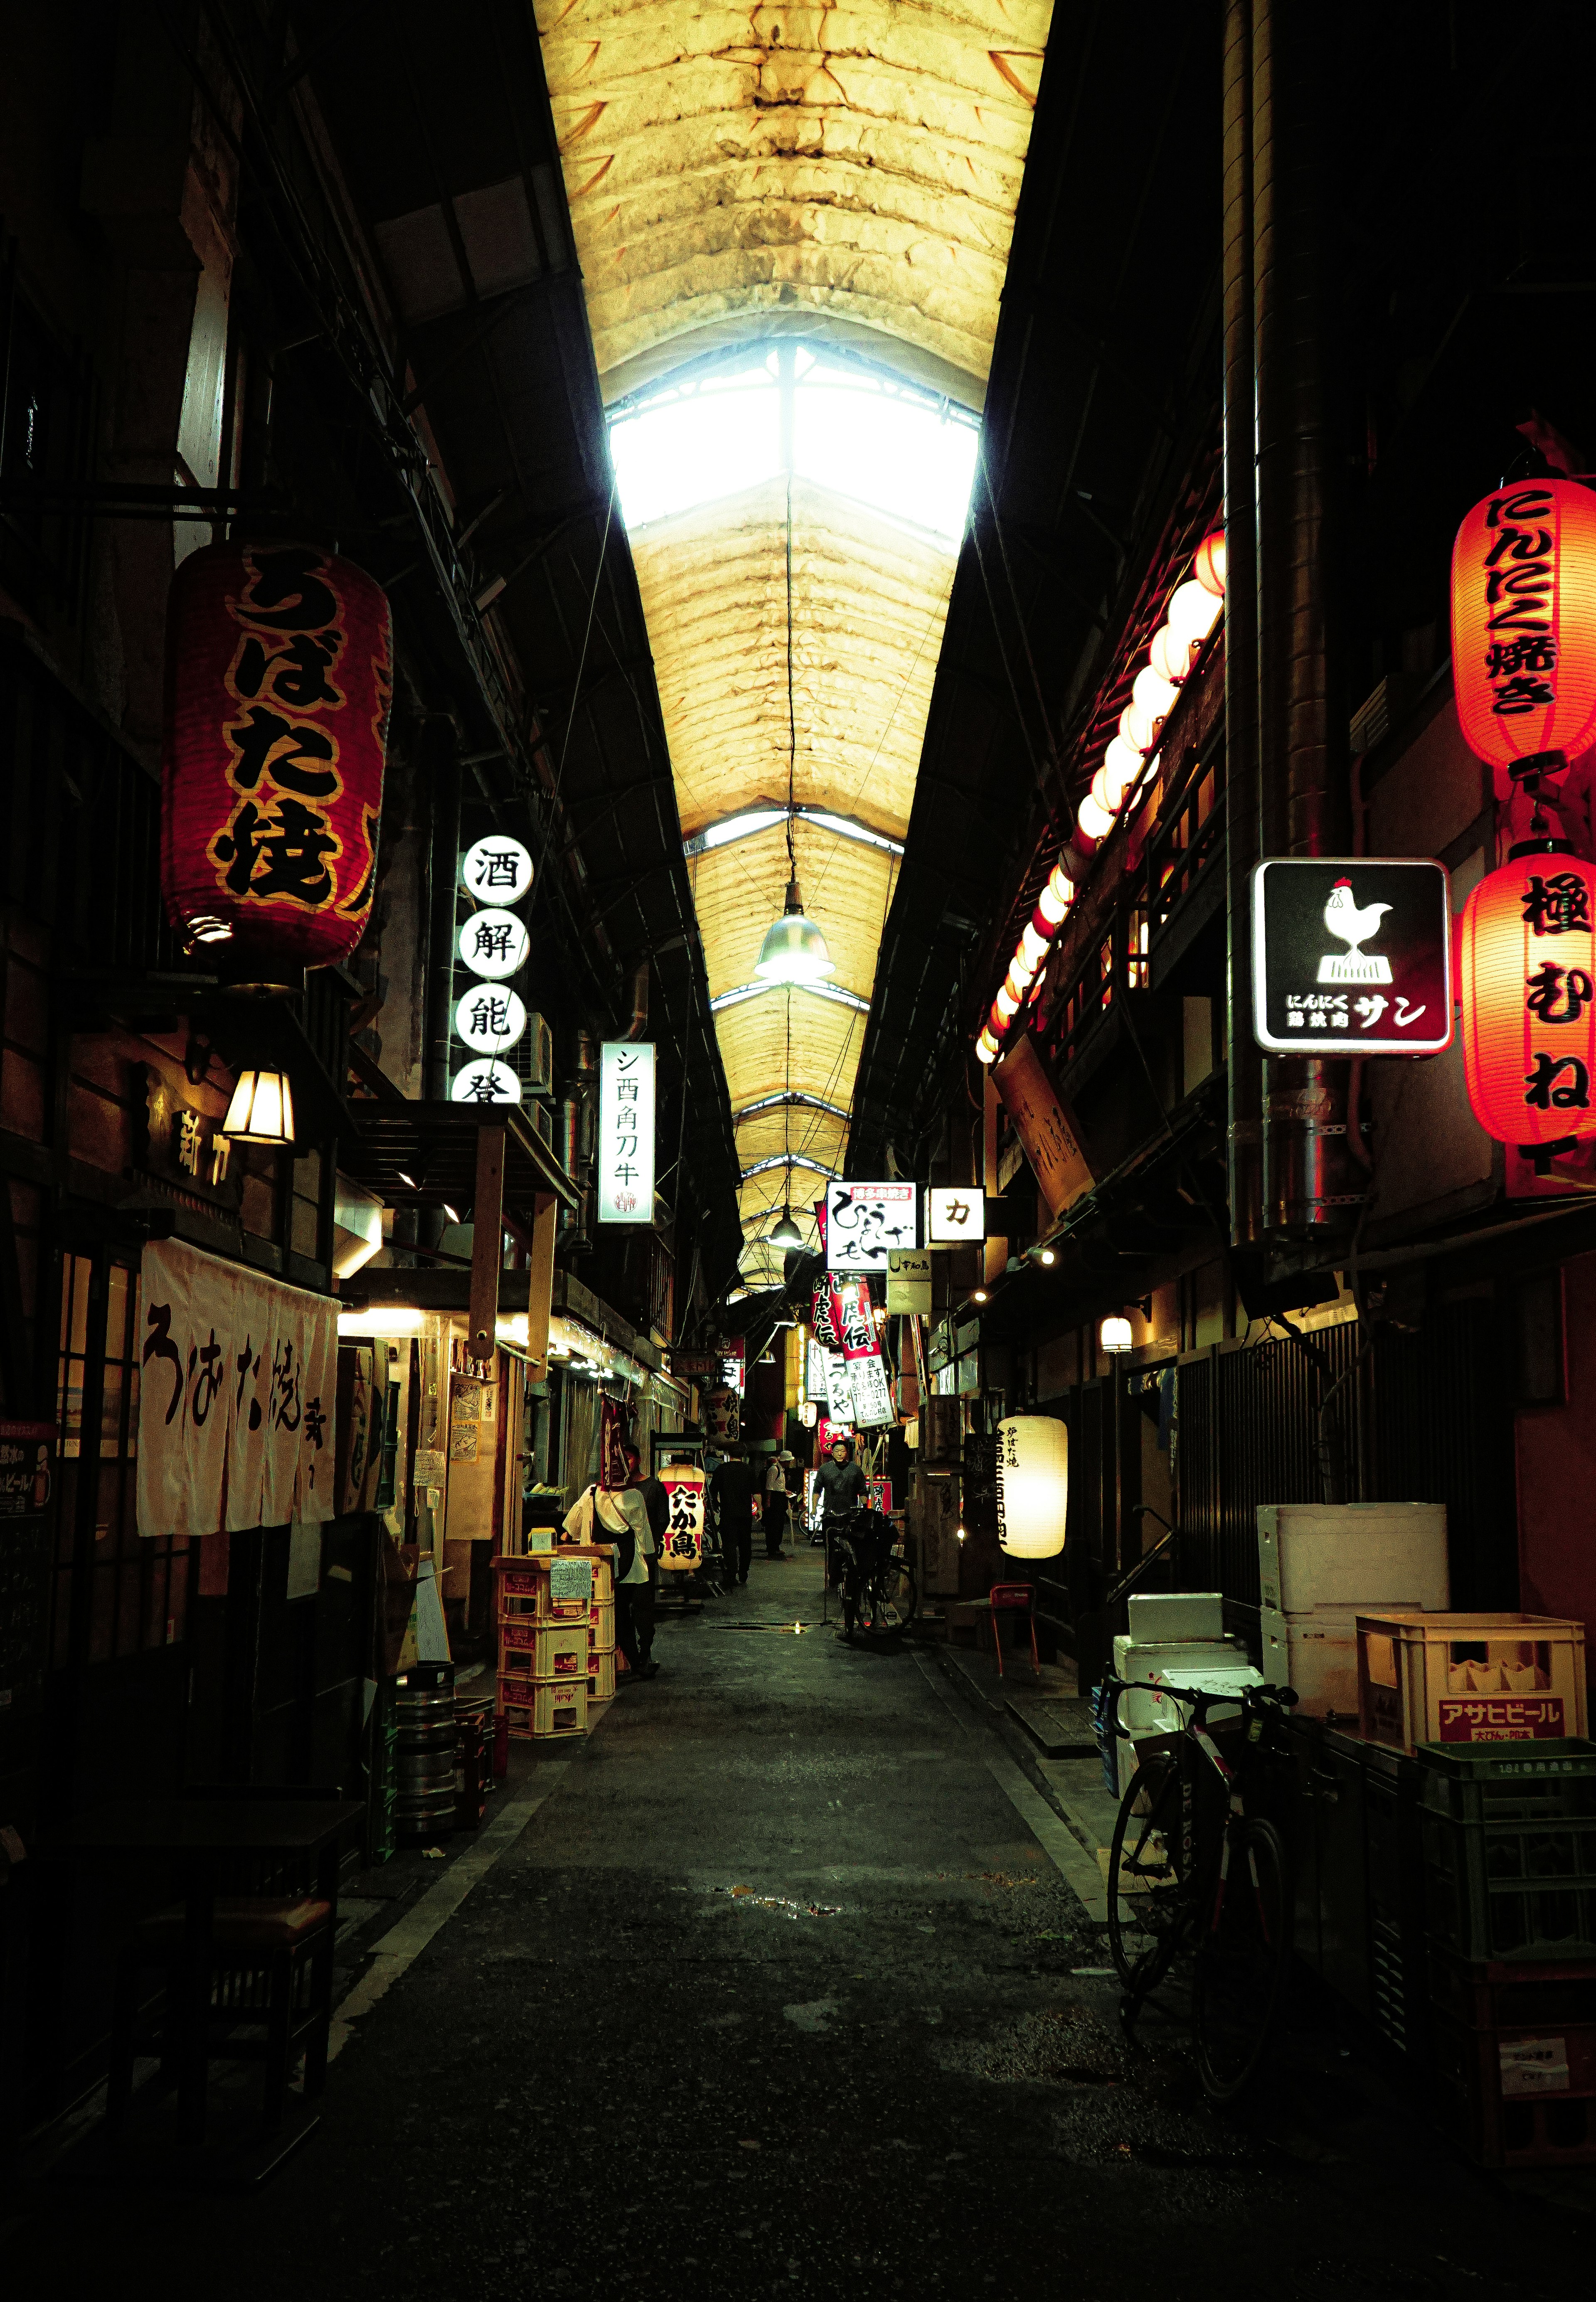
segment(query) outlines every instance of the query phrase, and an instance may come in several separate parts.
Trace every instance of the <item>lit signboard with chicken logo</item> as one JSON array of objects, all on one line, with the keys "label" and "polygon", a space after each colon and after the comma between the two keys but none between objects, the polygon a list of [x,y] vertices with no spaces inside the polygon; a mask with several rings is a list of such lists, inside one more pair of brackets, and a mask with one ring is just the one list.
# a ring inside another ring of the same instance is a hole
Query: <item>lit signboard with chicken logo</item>
[{"label": "lit signboard with chicken logo", "polygon": [[1449,875],[1440,863],[1427,859],[1270,859],[1256,867],[1252,894],[1254,1026],[1257,1044],[1273,1054],[1431,1055],[1449,1046],[1453,1030]]}]

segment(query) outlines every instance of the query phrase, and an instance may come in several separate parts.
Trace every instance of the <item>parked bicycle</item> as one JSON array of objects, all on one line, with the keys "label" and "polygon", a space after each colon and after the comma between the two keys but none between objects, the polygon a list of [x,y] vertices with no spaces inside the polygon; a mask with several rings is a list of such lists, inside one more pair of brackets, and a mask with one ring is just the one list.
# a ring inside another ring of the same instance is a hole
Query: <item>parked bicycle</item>
[{"label": "parked bicycle", "polygon": [[831,1574],[839,1595],[844,1635],[851,1637],[855,1631],[878,1642],[901,1635],[911,1625],[919,1604],[916,1584],[901,1555],[891,1550],[891,1524],[877,1512],[861,1512],[844,1520],[831,1530]]},{"label": "parked bicycle", "polygon": [[[1109,1858],[1108,1927],[1111,1956],[1126,1994],[1121,2014],[1128,2029],[1183,1951],[1192,1953],[1192,2023],[1198,2071],[1205,2091],[1216,2103],[1234,2102],[1258,2073],[1277,2014],[1289,1955],[1291,1892],[1285,1844],[1272,1821],[1246,1809],[1246,1788],[1260,1760],[1281,1748],[1286,1713],[1298,1699],[1292,1689],[1265,1685],[1218,1694],[1163,1685],[1150,1689],[1176,1705],[1177,1726],[1137,1766],[1116,1819]],[[1105,1684],[1110,1725],[1119,1739],[1130,1738],[1118,1721],[1119,1697],[1138,1683],[1109,1678]],[[1239,1710],[1235,1727],[1217,1741],[1206,1724],[1214,1710]]]}]

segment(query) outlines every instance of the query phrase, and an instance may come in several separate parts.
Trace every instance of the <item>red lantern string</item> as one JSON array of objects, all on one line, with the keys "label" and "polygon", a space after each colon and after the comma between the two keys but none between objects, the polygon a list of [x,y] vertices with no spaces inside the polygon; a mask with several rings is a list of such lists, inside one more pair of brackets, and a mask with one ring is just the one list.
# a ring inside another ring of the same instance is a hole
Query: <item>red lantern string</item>
[{"label": "red lantern string", "polygon": [[214,545],[189,556],[176,573],[171,595],[163,767],[162,890],[169,917],[190,949],[202,945],[234,979],[292,984],[307,968],[336,963],[358,945],[372,911],[391,684],[391,626],[386,595],[362,570],[311,545]]},{"label": "red lantern string", "polygon": [[1472,1110],[1485,1132],[1505,1143],[1530,1148],[1596,1137],[1596,867],[1575,855],[1567,842],[1536,839],[1513,848],[1508,863],[1487,876],[1466,900],[1460,928],[1459,984],[1466,1084]]}]

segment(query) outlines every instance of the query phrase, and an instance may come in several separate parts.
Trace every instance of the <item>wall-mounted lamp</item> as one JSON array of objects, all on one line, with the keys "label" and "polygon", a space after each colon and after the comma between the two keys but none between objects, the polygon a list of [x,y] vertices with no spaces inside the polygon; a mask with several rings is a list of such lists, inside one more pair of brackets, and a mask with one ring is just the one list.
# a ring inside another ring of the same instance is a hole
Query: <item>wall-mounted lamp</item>
[{"label": "wall-mounted lamp", "polygon": [[239,1072],[222,1131],[233,1139],[279,1147],[291,1145],[294,1139],[294,1114],[290,1083],[287,1074],[281,1071],[247,1069]]},{"label": "wall-mounted lamp", "polygon": [[1134,1346],[1134,1335],[1130,1321],[1122,1316],[1111,1316],[1101,1322],[1099,1340],[1102,1349],[1108,1355],[1116,1355],[1130,1351]]}]

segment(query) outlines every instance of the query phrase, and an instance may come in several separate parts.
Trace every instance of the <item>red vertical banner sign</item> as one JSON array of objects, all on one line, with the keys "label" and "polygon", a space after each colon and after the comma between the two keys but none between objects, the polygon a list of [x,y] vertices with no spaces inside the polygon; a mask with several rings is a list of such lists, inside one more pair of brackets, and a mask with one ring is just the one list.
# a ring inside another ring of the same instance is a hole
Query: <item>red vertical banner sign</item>
[{"label": "red vertical banner sign", "polygon": [[603,1490],[615,1491],[627,1484],[630,1471],[626,1454],[626,1429],[624,1410],[618,1402],[603,1397],[601,1401],[600,1458],[598,1483]]}]

